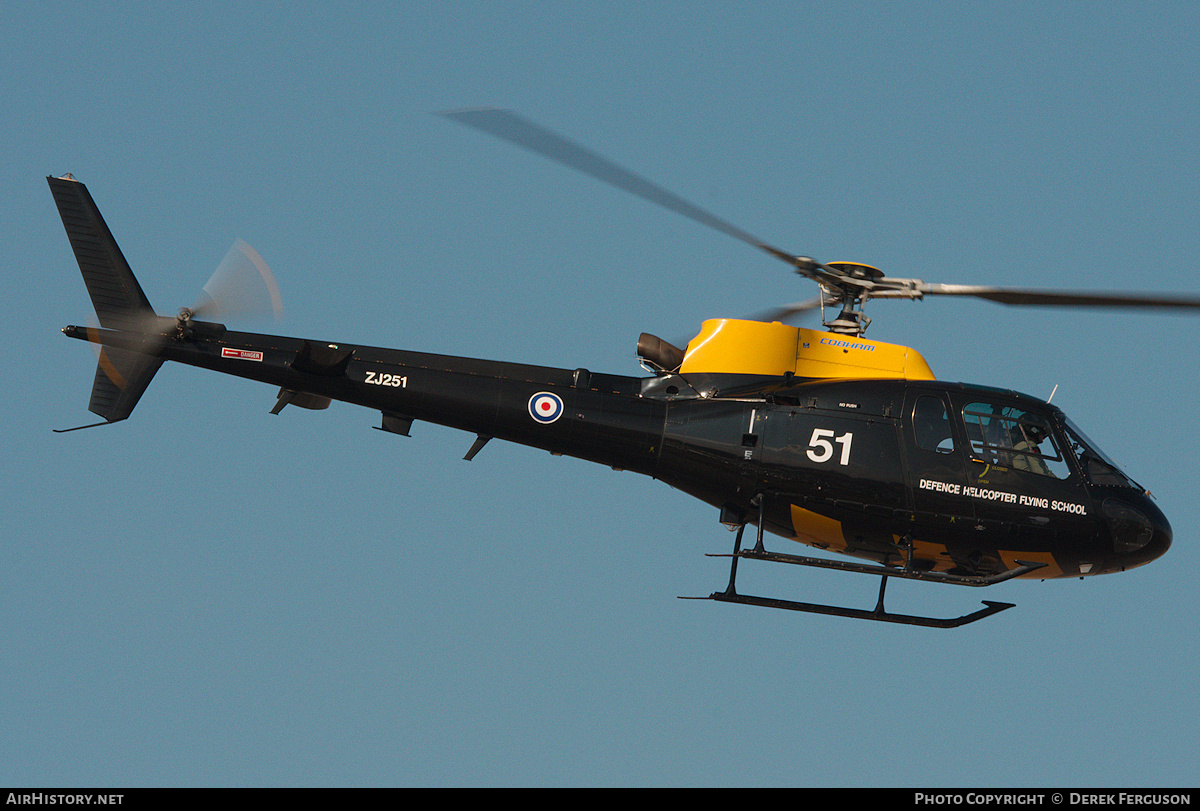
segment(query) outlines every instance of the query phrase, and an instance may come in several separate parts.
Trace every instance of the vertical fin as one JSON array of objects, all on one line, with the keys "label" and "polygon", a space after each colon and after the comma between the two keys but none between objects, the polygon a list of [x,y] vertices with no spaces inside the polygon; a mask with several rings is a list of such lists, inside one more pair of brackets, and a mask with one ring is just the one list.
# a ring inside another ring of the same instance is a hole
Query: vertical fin
[{"label": "vertical fin", "polygon": [[145,317],[155,315],[152,308],[92,198],[84,185],[68,176],[47,179],[101,326],[113,329],[137,329],[145,323]]},{"label": "vertical fin", "polygon": [[[101,326],[110,329],[144,332],[155,314],[96,205],[84,185],[68,175],[60,178],[47,178],[53,196]],[[164,360],[154,355],[106,346],[100,352],[88,409],[110,423],[127,419]]]},{"label": "vertical fin", "polygon": [[99,357],[88,409],[109,422],[116,422],[128,417],[162,364],[162,359],[112,347],[103,347]]}]

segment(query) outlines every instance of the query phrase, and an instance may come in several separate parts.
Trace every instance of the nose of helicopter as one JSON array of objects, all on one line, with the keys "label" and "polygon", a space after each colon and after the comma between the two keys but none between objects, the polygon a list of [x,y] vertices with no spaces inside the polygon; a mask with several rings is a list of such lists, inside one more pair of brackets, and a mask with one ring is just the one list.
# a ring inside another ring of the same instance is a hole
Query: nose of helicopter
[{"label": "nose of helicopter", "polygon": [[1120,559],[1123,568],[1130,568],[1148,563],[1164,554],[1171,545],[1172,531],[1167,519],[1147,497],[1135,506],[1126,500],[1109,497],[1103,501],[1102,510],[1110,531],[1114,550]]}]

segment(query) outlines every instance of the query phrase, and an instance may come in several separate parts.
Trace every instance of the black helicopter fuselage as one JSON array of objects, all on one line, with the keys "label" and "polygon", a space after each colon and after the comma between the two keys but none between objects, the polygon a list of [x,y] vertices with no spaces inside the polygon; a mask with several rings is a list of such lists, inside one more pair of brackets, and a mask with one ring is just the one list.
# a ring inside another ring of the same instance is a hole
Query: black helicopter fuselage
[{"label": "black helicopter fuselage", "polygon": [[[1131,569],[1163,554],[1172,542],[1169,524],[1145,491],[1123,474],[1058,408],[1012,391],[938,381],[918,351],[863,338],[854,308],[846,308],[826,333],[777,322],[709,319],[684,350],[644,334],[637,351],[656,375],[634,377],[231,331],[184,308],[176,319],[157,316],[85,186],[66,175],[48,181],[101,327],[65,327],[66,335],[101,345],[88,409],[110,424],[127,419],[164,361],[173,361],[278,386],[274,415],[288,406],[319,410],[337,400],[379,411],[381,430],[407,436],[415,421],[429,421],[475,434],[465,458],[472,459],[494,438],[652,476],[715,507],[722,523],[736,530],[728,587],[706,599],[945,629],[971,623],[1013,606],[984,600],[984,609],[954,619],[894,614],[884,608],[886,583],[893,578],[985,587],[1012,578],[1079,577]],[[737,565],[743,558],[879,575],[879,598],[873,611],[747,595],[736,590]],[[823,267],[823,284],[842,291],[844,303],[856,300],[847,280],[874,284],[882,275],[863,265],[835,263]],[[766,550],[764,531],[864,562]],[[758,528],[754,548],[742,548],[743,533],[750,524]],[[797,256],[800,271],[816,263]],[[261,259],[254,265],[268,282]]]},{"label": "black helicopter fuselage", "polygon": [[[279,386],[276,414],[287,404],[320,409],[334,399],[380,411],[382,430],[407,436],[414,421],[432,422],[476,434],[469,459],[492,437],[655,477],[715,507],[726,524],[761,523],[764,530],[814,546],[888,565],[976,577],[1010,571],[1023,561],[1043,564],[1027,577],[1075,577],[1119,571],[1146,563],[1164,553],[1172,540],[1169,524],[1145,491],[1123,475],[1055,407],[1011,391],[939,381],[891,379],[826,380],[731,374],[664,374],[643,378],[230,331],[219,325],[194,322],[186,335],[164,331],[162,335],[68,327],[63,332],[128,353],[140,353]],[[1020,447],[1014,437],[1044,429],[1041,445]]]}]

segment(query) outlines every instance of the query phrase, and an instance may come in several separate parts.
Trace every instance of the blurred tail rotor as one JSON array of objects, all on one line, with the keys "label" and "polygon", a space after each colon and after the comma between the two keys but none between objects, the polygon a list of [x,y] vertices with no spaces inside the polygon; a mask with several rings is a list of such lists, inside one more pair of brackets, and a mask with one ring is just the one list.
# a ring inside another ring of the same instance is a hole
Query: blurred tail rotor
[{"label": "blurred tail rotor", "polygon": [[282,320],[284,309],[278,285],[269,267],[257,251],[241,239],[237,238],[203,289],[203,294],[193,307],[187,309],[187,319],[194,318],[209,321],[256,319],[268,318],[276,323]]}]

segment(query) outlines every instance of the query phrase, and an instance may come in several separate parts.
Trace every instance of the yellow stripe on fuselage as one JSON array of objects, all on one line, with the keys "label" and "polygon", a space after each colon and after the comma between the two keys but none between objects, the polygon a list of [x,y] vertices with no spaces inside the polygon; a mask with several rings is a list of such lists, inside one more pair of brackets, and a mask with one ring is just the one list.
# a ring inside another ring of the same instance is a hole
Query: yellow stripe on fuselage
[{"label": "yellow stripe on fuselage", "polygon": [[792,504],[791,509],[792,524],[798,541],[805,544],[835,551],[845,551],[846,543],[840,522]]},{"label": "yellow stripe on fuselage", "polygon": [[1017,560],[1046,564],[1046,566],[1020,576],[1020,578],[1037,579],[1044,579],[1055,578],[1064,576],[1064,572],[1054,558],[1051,552],[1018,552],[1003,550],[997,552],[1008,569],[1012,569],[1020,565]]}]

